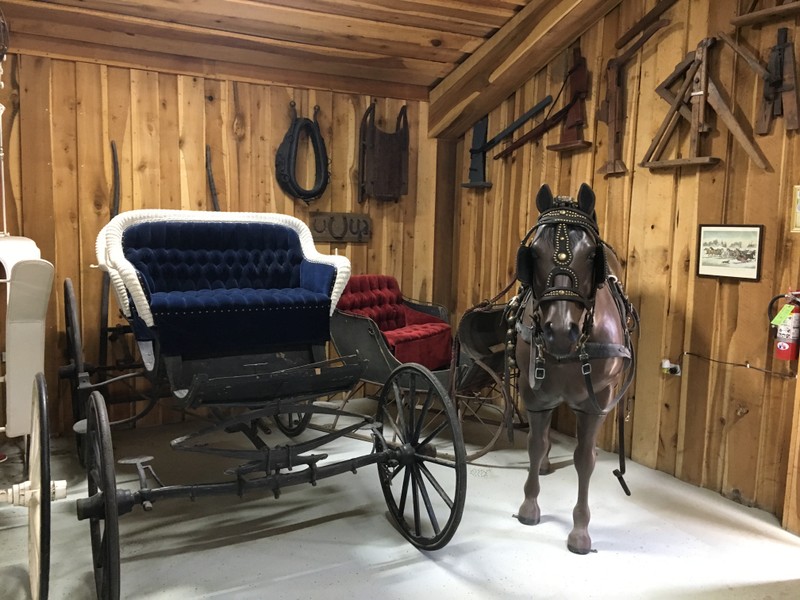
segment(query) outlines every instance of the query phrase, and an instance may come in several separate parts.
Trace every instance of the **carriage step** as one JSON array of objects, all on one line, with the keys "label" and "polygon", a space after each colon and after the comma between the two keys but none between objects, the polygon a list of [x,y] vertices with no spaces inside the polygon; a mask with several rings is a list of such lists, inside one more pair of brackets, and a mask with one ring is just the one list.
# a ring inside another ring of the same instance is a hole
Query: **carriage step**
[{"label": "carriage step", "polygon": [[[147,463],[155,459],[153,456],[145,455],[129,457],[118,459],[118,464],[127,465],[132,465],[136,468],[139,481],[140,489],[148,488],[147,482],[148,474],[157,483],[159,487],[166,487],[160,479],[151,465]],[[146,511],[152,510],[152,503],[148,500],[142,500],[143,509]]]}]

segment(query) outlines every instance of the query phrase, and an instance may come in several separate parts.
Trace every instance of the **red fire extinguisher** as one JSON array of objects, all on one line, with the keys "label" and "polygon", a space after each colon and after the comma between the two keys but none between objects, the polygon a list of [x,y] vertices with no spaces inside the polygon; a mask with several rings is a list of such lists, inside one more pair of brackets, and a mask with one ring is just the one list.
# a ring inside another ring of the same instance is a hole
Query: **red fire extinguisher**
[{"label": "red fire extinguisher", "polygon": [[770,303],[770,317],[775,301],[786,298],[787,303],[771,321],[777,328],[775,344],[774,357],[781,360],[798,360],[798,353],[800,337],[800,290],[784,295],[775,297]]}]

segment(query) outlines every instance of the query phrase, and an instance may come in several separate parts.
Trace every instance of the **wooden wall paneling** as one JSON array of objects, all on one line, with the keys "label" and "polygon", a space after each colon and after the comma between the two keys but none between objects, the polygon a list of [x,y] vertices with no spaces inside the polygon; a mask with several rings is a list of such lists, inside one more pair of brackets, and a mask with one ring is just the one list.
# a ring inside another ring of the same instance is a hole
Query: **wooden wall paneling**
[{"label": "wooden wall paneling", "polygon": [[148,204],[148,208],[158,208],[178,210],[191,208],[186,187],[188,183],[183,166],[183,140],[182,136],[183,122],[181,113],[182,107],[181,77],[170,74],[158,74],[157,96],[158,104],[158,148],[159,158],[158,165],[162,174],[159,183],[159,196],[145,200]]},{"label": "wooden wall paneling", "polygon": [[180,177],[181,201],[180,205],[183,209],[206,210],[212,208],[207,201],[207,187],[205,169],[205,117],[204,80],[197,76],[177,76],[179,135],[178,153],[179,157],[179,171],[175,174]]},{"label": "wooden wall paneling", "polygon": [[[43,252],[42,256],[53,263],[55,268],[54,282],[58,282],[67,277],[72,278],[79,303],[85,287],[82,275],[81,249],[75,242],[79,237],[79,208],[76,142],[77,137],[75,64],[67,62],[50,60],[50,72],[46,82],[52,88],[38,100],[49,112],[51,143],[45,150],[50,152],[49,160],[52,170],[52,198],[27,196],[24,200],[26,222],[32,217],[29,213],[31,206],[39,210],[46,210],[53,216],[53,235],[55,254],[48,257]],[[78,304],[82,340],[96,340],[97,324],[93,312]],[[50,335],[62,323],[63,311],[58,311],[55,303],[51,302],[46,330]],[[45,352],[45,363],[59,361],[63,355],[55,346],[47,344]],[[85,360],[97,360],[96,345],[89,347],[85,346]],[[47,385],[54,390],[57,383],[50,372]],[[41,218],[41,214],[33,218]]]},{"label": "wooden wall paneling", "polygon": [[[504,215],[509,201],[510,185],[511,178],[519,169],[519,157],[515,156],[493,174],[492,188],[484,193],[484,199],[478,206],[482,214],[481,227],[477,241],[479,254],[477,266],[479,270],[480,278],[476,303],[493,296],[499,288],[497,284],[497,274],[500,262],[505,260],[500,251],[501,247],[498,243]],[[516,117],[515,105],[521,100],[522,92],[518,91],[499,105],[491,114],[490,119],[493,123],[487,135],[489,139],[513,121]]]},{"label": "wooden wall paneling", "polygon": [[[234,81],[229,84],[231,88],[229,109],[230,113],[229,121],[231,141],[231,151],[229,157],[231,175],[230,186],[230,199],[229,203],[231,211],[240,211],[247,210],[249,203],[249,198],[253,192],[250,181],[251,165],[250,133],[251,135],[250,84]],[[276,115],[274,122],[280,122]]]},{"label": "wooden wall paneling", "polygon": [[[253,144],[258,146],[263,156],[257,159],[254,152],[258,167],[254,166],[256,178],[261,181],[270,192],[266,200],[271,211],[298,216],[297,207],[302,201],[291,198],[281,188],[276,177],[275,159],[278,149],[291,123],[291,112],[290,103],[294,102],[298,117],[313,118],[313,107],[308,105],[307,93],[298,89],[288,89],[271,86],[269,90],[270,100],[270,111],[261,116],[270,119],[263,124],[267,128],[262,140],[254,140]],[[304,187],[310,187],[308,171],[307,145],[303,145],[297,155],[297,165],[295,173],[299,183]]]},{"label": "wooden wall paneling", "polygon": [[[680,408],[678,438],[679,447],[676,459],[676,474],[689,482],[719,490],[719,462],[722,455],[723,415],[722,401],[725,385],[725,371],[707,358],[718,358],[721,339],[727,339],[726,324],[720,320],[725,316],[721,307],[722,293],[718,280],[693,277],[688,279],[686,332],[684,336],[684,348],[704,358],[687,356],[683,362],[684,373],[681,388],[683,402]],[[711,170],[699,169],[685,181],[679,192],[695,199],[694,224],[709,223],[723,223],[728,171],[728,153],[718,145],[721,135],[713,138],[715,152],[721,152],[726,162]],[[687,43],[689,51],[694,49],[699,41],[710,33],[706,24],[714,11],[708,2],[689,3],[687,18]],[[712,49],[711,64],[718,66],[718,47]],[[694,250],[691,269],[695,272],[699,258]],[[725,86],[730,84],[730,73],[720,75],[727,78]],[[704,402],[692,402],[693,398],[704,398]],[[725,125],[716,119],[721,132]]]},{"label": "wooden wall paneling", "polygon": [[409,172],[409,196],[414,198],[413,209],[414,217],[413,226],[406,229],[407,238],[414,250],[413,268],[410,274],[410,292],[415,298],[430,302],[433,298],[433,290],[434,254],[436,250],[436,220],[435,211],[436,197],[435,192],[437,148],[436,141],[427,137],[428,103],[413,102],[409,104],[410,143]]},{"label": "wooden wall paneling", "polygon": [[[295,102],[298,115],[307,116],[302,111],[307,110],[302,94],[295,90],[270,85],[270,112],[271,120],[269,132],[266,136],[268,144],[264,160],[268,161],[270,155],[272,162],[268,164],[269,170],[265,180],[270,190],[270,208],[276,212],[295,215],[294,200],[285,194],[278,184],[275,173],[275,158],[279,146],[291,123],[291,117],[290,102]],[[306,173],[303,167],[305,159],[305,153],[299,152],[296,174],[300,182],[305,184]]]},{"label": "wooden wall paneling", "polygon": [[[330,207],[332,212],[347,212],[366,213],[366,205],[358,203],[359,185],[358,155],[359,149],[359,129],[362,117],[369,99],[351,94],[334,94],[332,106],[331,170],[331,203]],[[341,244],[331,244],[331,251],[350,257],[353,274],[365,274],[366,270],[368,250],[371,240],[363,243]]]},{"label": "wooden wall paneling", "polygon": [[[226,82],[212,79],[204,79],[205,119],[205,140],[210,149],[212,172],[219,205],[221,211],[229,211],[230,195],[229,189],[230,173],[229,157],[230,151],[230,139],[229,130],[230,126],[228,109],[230,87]],[[210,188],[206,182],[206,189],[207,205],[210,211],[213,207],[213,202]]]},{"label": "wooden wall paneling", "polygon": [[[664,357],[665,315],[669,309],[669,273],[675,192],[678,176],[669,171],[650,175],[644,169],[640,177],[637,165],[627,165],[634,169],[631,205],[631,227],[627,276],[632,300],[639,310],[641,321],[637,351],[636,403],[631,444],[631,458],[645,465],[656,468],[660,444],[660,424],[663,408],[660,401],[665,381],[660,369],[660,361]],[[634,144],[638,148],[647,148],[669,106],[658,98],[653,90],[673,70],[676,63],[683,59],[686,51],[684,36],[677,28],[666,33],[660,38],[658,54],[643,58],[641,85],[642,93],[637,131]],[[675,15],[675,21],[686,23],[686,15]]]},{"label": "wooden wall paneling", "polygon": [[[728,371],[729,385],[725,415],[726,424],[724,446],[725,463],[722,475],[721,493],[751,505],[755,502],[758,473],[759,454],[764,450],[759,443],[762,427],[772,416],[762,413],[767,376],[759,371],[730,367]],[[771,257],[776,255],[777,221],[773,203],[764,201],[764,197],[777,198],[781,180],[772,172],[766,172],[754,164],[737,144],[732,150],[731,159],[736,168],[732,170],[726,214],[727,223],[765,224],[762,256]],[[720,350],[725,360],[734,363],[751,362],[756,365],[764,365],[764,357],[769,355],[768,334],[764,309],[772,295],[768,285],[761,283],[744,282],[726,287],[731,296],[733,314],[730,318],[732,331],[728,342]],[[737,58],[738,63],[734,83],[736,107],[754,119],[761,99],[759,84],[751,69]],[[766,151],[765,157],[771,165],[781,165],[781,155],[784,151],[783,132],[777,127],[770,136],[762,139],[760,144]],[[774,280],[774,262],[768,259],[762,262],[762,277],[764,281]],[[767,48],[774,44],[776,27],[764,27],[760,33],[764,41],[772,39]],[[732,51],[723,46],[723,59]]]},{"label": "wooden wall paneling", "polygon": [[[454,282],[459,272],[457,245],[457,190],[460,186],[460,177],[461,169],[459,145],[464,142],[439,140],[434,142],[436,146],[436,175],[434,185],[431,191],[435,207],[434,258],[432,276],[432,300],[448,308],[454,322],[458,317],[455,312],[456,295]],[[421,137],[426,133],[421,131]]]}]

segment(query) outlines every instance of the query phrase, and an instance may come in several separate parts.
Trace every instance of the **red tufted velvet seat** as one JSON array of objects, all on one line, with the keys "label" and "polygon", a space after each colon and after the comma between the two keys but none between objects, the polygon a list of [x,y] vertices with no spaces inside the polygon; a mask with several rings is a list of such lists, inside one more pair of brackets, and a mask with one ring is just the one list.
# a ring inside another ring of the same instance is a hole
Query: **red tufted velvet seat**
[{"label": "red tufted velvet seat", "polygon": [[450,364],[452,335],[450,324],[435,317],[415,310],[405,304],[398,283],[394,277],[383,275],[352,275],[336,307],[343,311],[370,318],[376,323],[394,356],[402,363],[415,362],[434,370],[445,368]]}]

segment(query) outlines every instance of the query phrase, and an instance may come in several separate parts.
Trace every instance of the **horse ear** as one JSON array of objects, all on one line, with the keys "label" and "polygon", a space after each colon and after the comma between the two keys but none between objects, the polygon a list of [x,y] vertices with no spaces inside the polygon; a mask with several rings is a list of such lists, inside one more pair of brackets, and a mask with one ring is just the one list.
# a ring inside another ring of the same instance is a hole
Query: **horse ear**
[{"label": "horse ear", "polygon": [[521,244],[517,252],[516,269],[516,278],[524,285],[531,286],[533,282],[533,277],[534,265],[533,254],[530,247],[524,244]]},{"label": "horse ear", "polygon": [[579,189],[577,198],[579,209],[588,216],[594,216],[595,195],[592,189],[585,183],[582,183]]},{"label": "horse ear", "polygon": [[536,198],[536,206],[540,213],[542,213],[551,208],[552,208],[554,200],[552,192],[547,184],[543,184],[538,191]]}]

